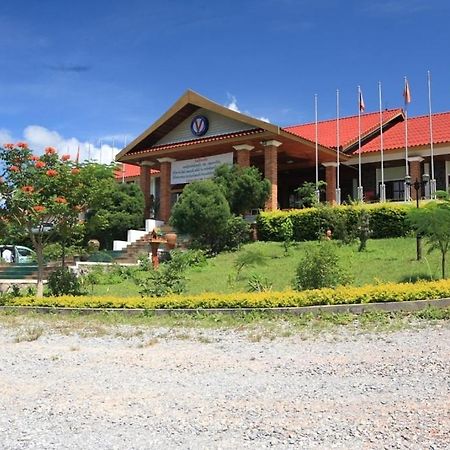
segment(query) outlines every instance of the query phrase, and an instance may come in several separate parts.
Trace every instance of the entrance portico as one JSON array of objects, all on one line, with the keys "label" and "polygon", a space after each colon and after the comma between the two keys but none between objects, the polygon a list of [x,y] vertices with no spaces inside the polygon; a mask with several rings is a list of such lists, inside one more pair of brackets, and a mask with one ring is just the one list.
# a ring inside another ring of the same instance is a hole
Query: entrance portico
[{"label": "entrance portico", "polygon": [[[224,162],[237,164],[243,167],[256,166],[271,183],[271,194],[265,206],[266,211],[277,209],[279,204],[287,204],[287,199],[280,200],[280,196],[289,196],[290,192],[278,190],[279,174],[313,168],[316,160],[316,151],[314,143],[274,125],[231,110],[215,103],[189,90],[158,120],[148,129],[133,141],[117,156],[117,161],[141,166],[140,184],[145,198],[145,213],[147,219],[150,209],[150,167],[159,171],[160,182],[159,191],[159,218],[165,221],[169,219],[172,205],[185,185],[192,181],[211,177],[216,167]],[[336,157],[335,150],[319,145],[317,149],[319,164],[335,161]],[[305,180],[299,178],[297,187],[301,185]]]}]

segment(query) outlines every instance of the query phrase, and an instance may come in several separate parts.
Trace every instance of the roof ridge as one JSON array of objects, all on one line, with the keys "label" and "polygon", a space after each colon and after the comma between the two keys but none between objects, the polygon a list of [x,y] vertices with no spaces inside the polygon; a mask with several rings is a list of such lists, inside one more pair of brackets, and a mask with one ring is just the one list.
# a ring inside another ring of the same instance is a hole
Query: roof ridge
[{"label": "roof ridge", "polygon": [[[308,123],[303,123],[282,127],[283,129],[299,127],[302,126],[313,125],[316,123],[314,122],[306,122]],[[329,122],[334,122],[338,119],[335,118],[333,119],[319,120],[317,124],[321,124]],[[359,115],[350,115],[352,116],[348,116],[340,117],[340,120],[346,120],[359,117],[357,116]],[[383,112],[387,112],[402,111],[402,108],[393,108],[391,109],[387,109],[383,110]],[[366,113],[365,114],[361,114],[361,118],[376,114],[379,114],[379,110],[374,112]]]},{"label": "roof ridge", "polygon": [[[408,121],[414,120],[417,119],[428,118],[429,116],[429,114],[422,114],[422,115],[410,117],[409,115],[408,117]],[[450,114],[450,111],[446,111],[442,112],[432,113],[432,116],[438,116]]]}]

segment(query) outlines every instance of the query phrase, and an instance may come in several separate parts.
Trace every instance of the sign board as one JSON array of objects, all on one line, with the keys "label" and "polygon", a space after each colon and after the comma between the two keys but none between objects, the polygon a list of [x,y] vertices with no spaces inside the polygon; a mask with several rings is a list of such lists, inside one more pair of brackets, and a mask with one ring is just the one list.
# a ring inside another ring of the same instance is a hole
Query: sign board
[{"label": "sign board", "polygon": [[223,164],[233,165],[233,152],[229,153],[221,154],[213,156],[209,156],[188,160],[176,161],[171,164],[171,184],[183,184],[198,180],[202,180],[212,178],[217,167]]}]

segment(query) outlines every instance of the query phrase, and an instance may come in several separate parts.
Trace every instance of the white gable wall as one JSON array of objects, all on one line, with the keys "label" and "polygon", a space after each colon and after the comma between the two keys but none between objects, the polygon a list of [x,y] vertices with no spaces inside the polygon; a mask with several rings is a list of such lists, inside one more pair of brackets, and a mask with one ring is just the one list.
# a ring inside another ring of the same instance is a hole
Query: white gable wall
[{"label": "white gable wall", "polygon": [[[169,144],[214,136],[254,129],[255,127],[249,124],[231,119],[214,112],[201,108],[200,108],[165,136],[157,142],[154,146]],[[206,134],[200,137],[197,137],[193,135],[190,128],[192,119],[199,115],[203,115],[209,120],[209,128]]]}]

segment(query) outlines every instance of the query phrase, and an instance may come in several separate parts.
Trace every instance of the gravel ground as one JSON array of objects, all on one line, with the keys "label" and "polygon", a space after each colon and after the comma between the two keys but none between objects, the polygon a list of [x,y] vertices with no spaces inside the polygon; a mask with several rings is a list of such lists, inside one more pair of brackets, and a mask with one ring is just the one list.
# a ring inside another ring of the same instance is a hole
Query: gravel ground
[{"label": "gravel ground", "polygon": [[0,449],[173,449],[309,448],[376,449],[450,449],[450,328],[446,322],[416,329],[384,333],[361,333],[342,327],[309,336],[302,334],[270,340],[261,335],[252,339],[244,330],[172,330],[157,328],[138,329],[123,325],[103,335],[55,331],[29,322],[22,331],[0,324]]}]

